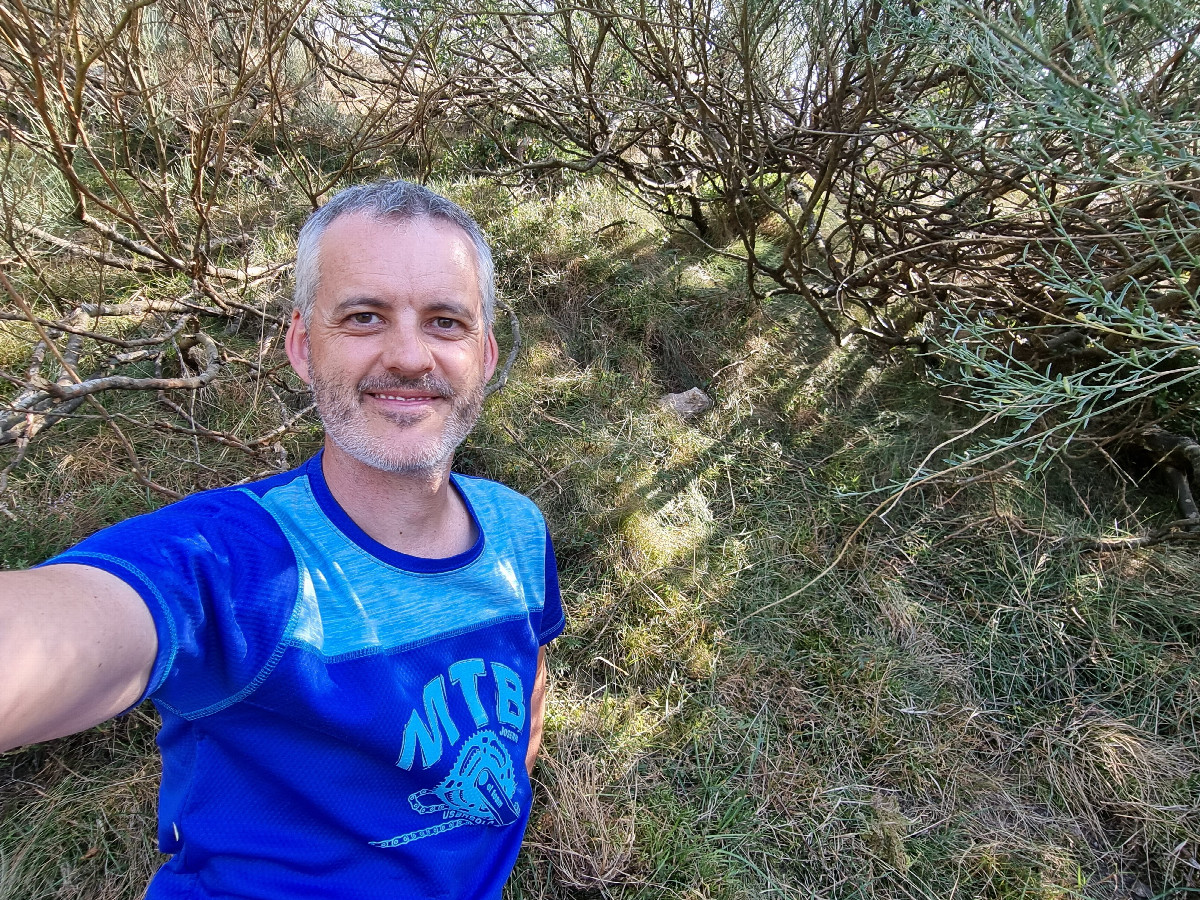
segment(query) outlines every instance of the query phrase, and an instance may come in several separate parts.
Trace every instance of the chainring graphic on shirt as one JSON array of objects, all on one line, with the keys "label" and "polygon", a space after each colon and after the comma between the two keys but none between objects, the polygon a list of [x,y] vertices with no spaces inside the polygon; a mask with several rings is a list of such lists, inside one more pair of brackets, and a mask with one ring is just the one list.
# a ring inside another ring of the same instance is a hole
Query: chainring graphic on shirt
[{"label": "chainring graphic on shirt", "polygon": [[469,824],[504,826],[514,822],[520,817],[520,810],[515,800],[516,782],[514,766],[510,755],[495,734],[489,731],[479,731],[465,742],[447,777],[434,788],[418,790],[409,796],[409,804],[418,814],[443,813],[442,823],[382,841],[371,841],[372,846],[391,848]]}]

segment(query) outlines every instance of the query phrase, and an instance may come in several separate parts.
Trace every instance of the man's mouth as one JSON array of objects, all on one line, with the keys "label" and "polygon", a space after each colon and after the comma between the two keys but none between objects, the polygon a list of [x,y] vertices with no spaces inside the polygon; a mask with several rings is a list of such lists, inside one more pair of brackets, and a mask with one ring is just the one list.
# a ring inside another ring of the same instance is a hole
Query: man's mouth
[{"label": "man's mouth", "polygon": [[361,394],[375,399],[391,402],[412,403],[430,402],[452,397],[454,392],[450,385],[441,383],[436,379],[420,382],[401,384],[395,382],[381,383],[367,379],[360,383],[359,388]]},{"label": "man's mouth", "polygon": [[439,399],[439,395],[425,394],[416,395],[408,394],[403,395],[378,392],[367,392],[369,396],[382,400],[393,401],[429,401]]}]

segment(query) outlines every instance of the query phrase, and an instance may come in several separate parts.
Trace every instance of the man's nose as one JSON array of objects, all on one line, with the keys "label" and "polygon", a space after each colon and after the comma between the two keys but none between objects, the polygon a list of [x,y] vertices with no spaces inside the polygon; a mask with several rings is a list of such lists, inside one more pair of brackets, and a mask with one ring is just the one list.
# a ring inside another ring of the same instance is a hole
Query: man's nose
[{"label": "man's nose", "polygon": [[401,321],[388,331],[383,352],[383,361],[388,370],[407,375],[420,375],[433,370],[433,356],[424,334],[417,323]]}]

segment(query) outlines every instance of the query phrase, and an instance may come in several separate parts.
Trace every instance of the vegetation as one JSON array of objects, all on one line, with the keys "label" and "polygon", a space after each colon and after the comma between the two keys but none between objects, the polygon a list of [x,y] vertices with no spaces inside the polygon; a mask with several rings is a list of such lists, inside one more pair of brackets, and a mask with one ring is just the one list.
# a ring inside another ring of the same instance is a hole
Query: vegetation
[{"label": "vegetation", "polygon": [[[340,183],[394,175],[425,179],[475,212],[497,246],[502,295],[520,323],[517,359],[459,458],[459,468],[511,483],[543,506],[555,535],[570,625],[553,649],[551,707],[534,817],[510,897],[1181,897],[1200,892],[1200,585],[1191,548],[1196,321],[1196,12],[1166,3],[1011,5],[840,3],[499,4],[354,9],[313,3],[14,3],[0,9],[5,239],[0,365],[6,384],[0,416],[0,564],[30,566],[104,525],[183,493],[289,468],[318,446],[321,432],[279,346],[296,225]],[[0,758],[0,897],[136,898],[154,867],[154,716],[149,708],[85,734]],[[716,399],[713,411],[686,421],[657,403],[661,394],[696,386]]]}]

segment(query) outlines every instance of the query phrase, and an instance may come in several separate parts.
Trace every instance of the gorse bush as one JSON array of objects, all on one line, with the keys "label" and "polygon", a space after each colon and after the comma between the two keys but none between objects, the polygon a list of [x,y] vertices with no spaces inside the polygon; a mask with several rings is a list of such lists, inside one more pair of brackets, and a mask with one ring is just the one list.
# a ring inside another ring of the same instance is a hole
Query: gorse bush
[{"label": "gorse bush", "polygon": [[1075,438],[1103,447],[1145,447],[1144,430],[1154,427],[1190,441],[1194,400],[1188,357],[1197,306],[1197,128],[1193,105],[1199,79],[1195,10],[1179,4],[1073,2],[1060,6],[962,3],[765,3],[728,5],[663,1],[634,8],[618,2],[559,9],[524,3],[499,4],[482,18],[469,6],[449,4],[443,54],[462,86],[455,107],[493,138],[510,173],[606,172],[634,196],[742,265],[752,296],[800,296],[837,338],[858,333],[885,347],[914,346],[934,355],[939,377],[965,387],[972,403],[997,419],[1013,412],[1015,435],[981,447],[1000,456],[1007,439],[1018,458],[1045,460]]},{"label": "gorse bush", "polygon": [[[924,332],[935,355],[946,363],[939,378],[968,387],[962,396],[978,410],[1014,422],[1010,435],[978,445],[967,454],[999,454],[1041,464],[1070,444],[1145,448],[1160,456],[1190,446],[1184,439],[1163,443],[1161,430],[1190,437],[1195,427],[1200,227],[1199,181],[1200,126],[1193,110],[1200,66],[1193,44],[1197,26],[1196,12],[1167,4],[1070,4],[1057,12],[944,8],[922,31],[970,74],[977,93],[973,104],[956,110],[937,103],[914,111],[924,131],[961,160],[947,181],[947,210],[975,219],[963,229],[1001,230],[1011,249],[994,244],[1002,270],[985,256],[977,265],[986,280],[968,276],[946,289]],[[972,170],[985,174],[997,186],[986,209],[970,191]],[[1192,477],[1198,473],[1177,452],[1175,462]]]},{"label": "gorse bush", "polygon": [[[574,173],[601,175],[738,267],[753,302],[798,296],[837,340],[860,334],[881,348],[914,348],[932,354],[938,375],[987,416],[1015,424],[959,451],[1045,461],[1069,443],[1162,456],[1160,431],[1187,451],[1194,423],[1189,354],[1199,290],[1195,97],[1200,87],[1196,10],[1173,0],[1050,4],[828,0],[726,4],[681,0],[554,7],[517,0],[485,5],[455,0],[420,10],[390,5],[361,9],[316,3],[185,6],[170,4],[14,7],[2,14],[8,242],[32,277],[19,285],[31,309],[10,314],[82,331],[83,372],[45,351],[39,368],[13,357],[14,403],[52,422],[78,409],[32,379],[91,381],[123,372],[128,361],[89,351],[98,320],[132,313],[53,300],[46,268],[64,255],[137,276],[126,295],[161,298],[131,309],[146,319],[138,340],[174,333],[185,316],[279,326],[279,314],[244,298],[272,286],[286,292],[287,248],[272,234],[296,199],[313,206],[346,179],[464,164],[516,187],[560,190]],[[196,380],[142,386],[187,391],[206,383],[207,359],[234,362],[224,351],[189,362],[161,338],[152,357]],[[1171,452],[1184,485],[1195,474],[1187,457]],[[9,417],[3,439],[16,442],[27,427]],[[189,280],[140,291],[158,275]]]}]

